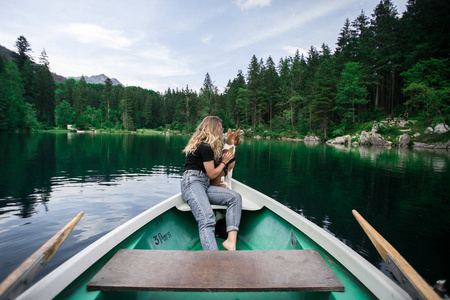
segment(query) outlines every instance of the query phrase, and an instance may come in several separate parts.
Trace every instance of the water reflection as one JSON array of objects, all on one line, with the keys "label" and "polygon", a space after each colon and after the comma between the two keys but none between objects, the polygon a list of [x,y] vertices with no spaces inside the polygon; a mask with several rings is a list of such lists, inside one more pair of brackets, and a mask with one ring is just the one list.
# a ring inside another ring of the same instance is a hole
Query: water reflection
[{"label": "water reflection", "polygon": [[[236,150],[236,164],[233,175],[238,180],[268,195],[297,212],[331,233],[381,269],[379,255],[352,216],[351,210],[356,209],[381,233],[392,243],[429,282],[448,277],[449,253],[448,237],[450,232],[450,205],[448,201],[450,174],[448,167],[450,160],[448,152],[421,152],[409,149],[341,146],[337,147],[324,144],[289,141],[246,139]],[[178,137],[107,134],[0,134],[0,158],[2,165],[0,176],[0,280],[82,209],[86,214],[51,262],[44,274],[104,234],[155,204],[179,191],[179,182],[185,159],[182,151],[189,137]]]},{"label": "water reflection", "polygon": [[[276,141],[272,140],[263,144],[258,141],[244,143],[237,151],[239,163],[235,168],[234,176],[239,180],[272,197],[303,215],[321,227],[331,232],[338,238],[348,244],[376,266],[380,260],[379,255],[351,214],[352,209],[356,209],[418,269],[423,277],[430,278],[431,283],[440,278],[450,278],[449,271],[442,266],[450,263],[448,256],[444,253],[450,252],[450,245],[444,243],[450,233],[450,202],[448,202],[450,175],[448,168],[450,157],[448,153],[420,152],[408,149],[373,147],[331,146],[324,144],[310,144]],[[433,267],[423,261],[424,255],[433,256]]]},{"label": "water reflection", "polygon": [[27,218],[36,213],[34,206],[40,203],[48,202],[51,194],[55,187],[71,182],[78,182],[82,183],[95,182],[107,183],[122,179],[124,173],[133,178],[136,174],[169,175],[181,172],[182,159],[181,150],[185,143],[184,139],[169,139],[157,136],[121,135],[67,134],[0,134],[0,158],[2,162],[3,171],[0,175],[0,216],[16,215]]}]

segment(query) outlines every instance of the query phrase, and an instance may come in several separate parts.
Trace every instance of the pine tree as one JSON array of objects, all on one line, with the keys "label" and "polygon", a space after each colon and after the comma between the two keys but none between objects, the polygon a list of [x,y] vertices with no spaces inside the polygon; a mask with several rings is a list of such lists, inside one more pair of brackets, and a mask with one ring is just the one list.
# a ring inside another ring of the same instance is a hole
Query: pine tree
[{"label": "pine tree", "polygon": [[126,88],[122,99],[120,105],[120,109],[122,113],[122,121],[123,127],[125,130],[129,130],[133,131],[136,129],[135,126],[132,116],[133,116],[133,112],[132,101],[129,94],[130,94],[130,89]]},{"label": "pine tree", "polygon": [[248,67],[247,80],[247,87],[250,92],[251,112],[251,126],[255,127],[257,122],[258,109],[258,105],[260,101],[259,93],[261,85],[261,66],[254,54]]},{"label": "pine tree", "polygon": [[239,96],[239,89],[246,89],[246,84],[244,76],[242,73],[242,70],[239,70],[237,76],[233,81],[228,83],[226,91],[226,115],[232,119],[233,119],[238,127],[241,121],[240,118],[240,113],[237,107],[237,100]]},{"label": "pine tree", "polygon": [[330,53],[330,48],[326,45],[322,45],[322,55],[319,59],[320,63],[316,71],[314,78],[314,84],[312,94],[312,99],[313,121],[320,126],[320,128],[326,139],[328,135],[328,125],[332,118],[331,114],[334,107],[334,100],[336,96],[336,92],[337,76],[333,58]]},{"label": "pine tree", "polygon": [[200,90],[200,98],[202,99],[203,105],[204,115],[216,115],[218,111],[217,104],[217,99],[218,97],[217,92],[217,88],[213,83],[209,74],[208,72],[205,76],[204,83],[203,81],[203,86]]},{"label": "pine tree", "polygon": [[79,81],[78,81],[75,89],[74,98],[74,106],[73,106],[75,114],[76,119],[76,123],[78,123],[80,118],[82,117],[85,112],[87,107],[88,95],[88,89],[86,81],[83,75]]},{"label": "pine tree", "polygon": [[15,62],[19,68],[20,71],[22,71],[25,63],[27,60],[32,61],[33,61],[32,57],[29,54],[29,52],[32,52],[31,46],[24,36],[19,36],[15,44],[15,46],[17,49],[18,53],[13,53],[13,57]]},{"label": "pine tree", "polygon": [[346,124],[355,124],[360,112],[362,106],[368,104],[367,95],[367,89],[364,82],[365,76],[361,63],[349,62],[345,66],[344,71],[342,71],[340,80],[338,84],[338,92],[336,98],[336,106],[335,108],[344,119],[340,121]]},{"label": "pine tree", "polygon": [[371,32],[374,36],[373,41],[373,48],[377,50],[373,53],[372,60],[377,81],[376,88],[376,95],[375,106],[380,106],[391,112],[401,97],[399,94],[400,90],[396,86],[398,79],[399,49],[398,41],[399,31],[399,25],[396,8],[390,0],[382,0],[376,7],[372,15],[371,26]]},{"label": "pine tree", "polygon": [[0,55],[0,131],[10,131],[20,127],[23,127],[24,109],[23,87],[20,78],[19,71],[16,65],[10,62],[8,62]]},{"label": "pine tree", "polygon": [[66,128],[68,124],[73,124],[74,118],[74,113],[72,108],[68,102],[64,100],[56,107],[55,112],[56,125],[61,128]]},{"label": "pine tree", "polygon": [[404,91],[410,98],[405,104],[412,108],[420,114],[424,114],[427,122],[442,123],[446,124],[450,123],[450,59],[432,59],[420,62],[410,69],[402,74],[406,82]]},{"label": "pine tree", "polygon": [[277,72],[276,67],[270,55],[266,62],[266,66],[264,70],[263,77],[263,84],[262,88],[264,92],[264,95],[267,100],[268,106],[268,113],[267,120],[269,124],[270,128],[272,128],[272,120],[274,116],[274,109],[278,103],[279,97],[279,77]]},{"label": "pine tree", "polygon": [[41,54],[40,59],[40,64],[36,66],[36,80],[37,78],[36,87],[36,98],[37,108],[39,112],[39,120],[49,126],[54,126],[55,95],[55,87],[52,75],[49,69],[49,64],[48,57],[44,49]]}]

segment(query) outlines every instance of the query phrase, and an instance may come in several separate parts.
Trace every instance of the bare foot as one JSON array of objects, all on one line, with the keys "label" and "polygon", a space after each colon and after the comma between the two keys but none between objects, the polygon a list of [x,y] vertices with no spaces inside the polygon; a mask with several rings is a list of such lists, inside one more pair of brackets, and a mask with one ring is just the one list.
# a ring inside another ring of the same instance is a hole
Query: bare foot
[{"label": "bare foot", "polygon": [[236,243],[234,243],[228,240],[228,239],[226,240],[222,243],[222,244],[225,249],[229,251],[236,251]]}]

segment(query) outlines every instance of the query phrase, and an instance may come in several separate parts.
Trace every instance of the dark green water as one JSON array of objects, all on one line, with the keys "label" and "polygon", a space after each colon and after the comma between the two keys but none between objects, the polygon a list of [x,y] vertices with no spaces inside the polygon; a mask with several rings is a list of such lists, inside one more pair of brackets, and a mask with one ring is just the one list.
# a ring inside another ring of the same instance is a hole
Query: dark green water
[{"label": "dark green water", "polygon": [[[351,214],[351,209],[357,209],[410,263],[431,285],[438,279],[449,279],[450,254],[450,154],[446,151],[441,152],[376,148],[337,148],[323,144],[308,145],[302,142],[245,139],[243,144],[237,148],[234,178],[270,196],[311,220],[347,244],[388,275],[385,265],[368,239]],[[184,161],[183,149],[189,137],[104,134],[54,134],[50,133],[30,134],[1,134],[0,141],[0,280],[4,279],[9,273],[82,209],[86,214],[41,274],[41,277],[106,233],[152,206],[178,192]]]}]

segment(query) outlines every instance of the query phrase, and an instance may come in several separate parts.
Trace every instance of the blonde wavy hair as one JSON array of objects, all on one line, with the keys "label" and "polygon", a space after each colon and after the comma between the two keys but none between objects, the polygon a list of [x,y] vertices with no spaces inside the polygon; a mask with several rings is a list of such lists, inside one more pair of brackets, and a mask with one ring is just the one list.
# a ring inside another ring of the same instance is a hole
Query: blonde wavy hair
[{"label": "blonde wavy hair", "polygon": [[183,152],[187,155],[190,153],[194,153],[198,145],[202,142],[208,143],[211,147],[214,153],[215,160],[218,161],[221,159],[223,143],[223,134],[222,121],[219,117],[215,116],[209,116],[204,118],[189,141]]}]

